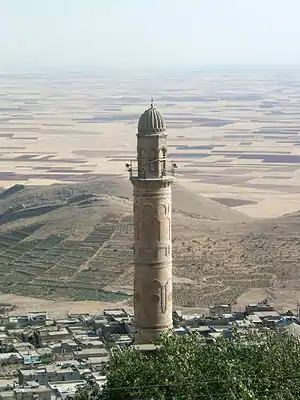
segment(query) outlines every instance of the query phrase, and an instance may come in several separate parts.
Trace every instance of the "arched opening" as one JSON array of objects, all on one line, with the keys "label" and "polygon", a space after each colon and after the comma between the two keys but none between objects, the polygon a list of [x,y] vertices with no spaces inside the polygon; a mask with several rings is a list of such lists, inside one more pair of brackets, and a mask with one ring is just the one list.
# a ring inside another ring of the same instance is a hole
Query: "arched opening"
[{"label": "arched opening", "polygon": [[161,224],[158,218],[154,218],[151,222],[150,227],[150,235],[148,235],[152,237],[152,242],[154,243],[161,240],[161,234],[160,229],[161,231]]},{"label": "arched opening", "polygon": [[158,155],[156,149],[152,149],[150,154],[149,165],[149,171],[150,173],[154,173],[158,171]]},{"label": "arched opening", "polygon": [[167,151],[165,147],[164,147],[161,149],[162,153],[162,159],[161,163],[162,173],[163,176],[166,175],[166,170],[167,166],[166,161],[166,157]]}]

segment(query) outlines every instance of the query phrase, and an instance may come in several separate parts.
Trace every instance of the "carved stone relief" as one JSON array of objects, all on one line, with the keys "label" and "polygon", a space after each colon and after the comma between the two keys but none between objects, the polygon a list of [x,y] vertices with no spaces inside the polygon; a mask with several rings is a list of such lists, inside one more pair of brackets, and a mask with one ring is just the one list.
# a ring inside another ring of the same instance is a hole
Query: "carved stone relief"
[{"label": "carved stone relief", "polygon": [[149,222],[153,219],[155,212],[151,203],[145,203],[139,213],[139,218],[137,222],[139,235],[138,237],[146,246],[146,244],[149,240],[149,236],[148,232],[149,226]]},{"label": "carved stone relief", "polygon": [[156,244],[156,242],[161,240],[161,224],[158,218],[153,218],[150,224],[149,228],[149,234],[147,235],[149,238],[149,247]]},{"label": "carved stone relief", "polygon": [[167,207],[166,205],[162,205],[158,207],[157,213],[159,217],[164,217],[167,213]]},{"label": "carved stone relief", "polygon": [[[169,280],[168,280],[164,283],[160,282],[159,280],[155,279],[153,282],[155,288],[156,293],[155,294],[155,300],[159,299],[160,303],[161,312],[164,314],[167,310],[169,302],[171,298],[168,292]],[[153,297],[153,302],[154,300],[154,295]]]}]

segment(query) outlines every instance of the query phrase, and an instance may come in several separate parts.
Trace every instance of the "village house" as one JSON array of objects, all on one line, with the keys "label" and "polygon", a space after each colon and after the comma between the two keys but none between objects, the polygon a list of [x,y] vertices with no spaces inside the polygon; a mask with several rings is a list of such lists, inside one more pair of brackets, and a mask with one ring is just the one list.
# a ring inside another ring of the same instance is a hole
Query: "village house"
[{"label": "village house", "polygon": [[25,369],[19,369],[18,375],[19,385],[24,385],[28,382],[33,381],[37,382],[41,385],[45,385],[50,382],[54,382],[73,381],[81,379],[80,373],[76,367],[67,363],[55,363],[50,365],[42,366],[37,368]]},{"label": "village house", "polygon": [[31,400],[35,399],[42,400],[51,400],[51,390],[50,388],[43,385],[40,386],[38,383],[32,383],[34,384],[30,385],[20,388],[14,388],[10,390],[8,390],[0,391],[0,400]]}]

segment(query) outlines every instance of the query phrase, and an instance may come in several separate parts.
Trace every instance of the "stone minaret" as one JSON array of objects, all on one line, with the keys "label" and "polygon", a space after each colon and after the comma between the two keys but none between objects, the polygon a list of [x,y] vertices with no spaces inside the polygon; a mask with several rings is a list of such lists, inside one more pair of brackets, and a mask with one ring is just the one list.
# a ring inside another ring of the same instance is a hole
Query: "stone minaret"
[{"label": "stone minaret", "polygon": [[130,179],[134,187],[134,262],[135,266],[134,283],[134,308],[137,331],[135,343],[151,343],[162,332],[172,328],[172,256],[171,217],[172,213],[171,194],[175,164],[169,164],[167,160],[167,137],[165,123],[161,115],[152,104],[150,108],[141,115],[138,123],[137,146],[137,160],[126,165],[130,173]]}]

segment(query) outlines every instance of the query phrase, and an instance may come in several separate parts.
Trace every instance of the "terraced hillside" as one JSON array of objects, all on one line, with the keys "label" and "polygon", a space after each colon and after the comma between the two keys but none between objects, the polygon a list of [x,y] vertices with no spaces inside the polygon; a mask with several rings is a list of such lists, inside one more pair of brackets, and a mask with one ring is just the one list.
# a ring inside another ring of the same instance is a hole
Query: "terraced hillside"
[{"label": "terraced hillside", "polygon": [[[127,179],[104,177],[99,181],[94,181],[86,184],[35,188],[16,187],[0,194],[0,291],[33,296],[52,297],[66,297],[77,299],[126,300],[132,291],[133,270],[132,261],[132,188]],[[212,201],[200,197],[194,198],[192,194],[176,184],[174,195],[174,211],[173,226],[175,247],[177,237],[188,239],[196,234],[206,236],[208,232],[219,232],[221,222],[230,221],[242,222],[248,219],[240,214]]]},{"label": "terraced hillside", "polygon": [[[104,177],[99,181],[92,181],[85,184],[36,188],[23,187],[0,194],[0,291],[38,297],[102,300],[109,301],[131,301],[133,276],[132,253],[132,188],[129,182],[120,177]],[[174,189],[173,208],[174,294],[176,304],[189,306],[196,305],[206,306],[216,301],[236,301],[238,297],[252,288],[267,288],[271,293],[281,288],[298,288],[300,281],[297,265],[300,255],[300,214],[281,217],[276,220],[254,221],[223,205],[195,195],[177,184]]]},{"label": "terraced hillside", "polygon": [[[199,304],[207,306],[215,302],[230,302],[235,303],[240,296],[254,289],[260,289],[260,293],[264,293],[272,300],[278,303],[278,307],[296,305],[300,284],[299,260],[300,256],[300,212],[272,220],[264,220],[243,224],[238,224],[224,233],[205,237],[192,238],[181,243],[181,246],[175,246],[174,252],[177,275],[188,276],[194,284],[177,285],[177,293],[180,297],[180,303],[192,305]],[[294,298],[290,301],[291,293]]]}]

